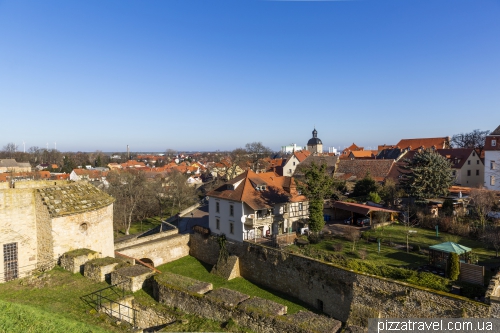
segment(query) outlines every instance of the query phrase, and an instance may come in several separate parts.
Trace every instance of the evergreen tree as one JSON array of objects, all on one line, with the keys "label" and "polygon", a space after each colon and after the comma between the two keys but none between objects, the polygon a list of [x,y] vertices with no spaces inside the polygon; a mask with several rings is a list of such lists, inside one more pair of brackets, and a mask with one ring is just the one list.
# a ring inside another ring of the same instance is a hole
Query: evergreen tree
[{"label": "evergreen tree", "polygon": [[408,164],[402,166],[403,171],[400,183],[403,190],[411,197],[422,199],[448,195],[448,188],[452,185],[453,181],[451,166],[450,162],[444,157],[431,149],[427,149],[420,152],[417,152],[411,160],[407,159],[404,161]]},{"label": "evergreen tree", "polygon": [[456,281],[458,279],[460,271],[459,262],[459,256],[455,253],[451,253],[450,257],[449,258],[449,277],[452,281]]},{"label": "evergreen tree", "polygon": [[309,199],[309,230],[315,233],[321,231],[324,225],[323,212],[323,205],[324,199],[329,197],[332,192],[332,186],[333,180],[326,172],[327,165],[323,164],[320,166],[312,162],[310,166],[304,169],[304,183],[296,183],[299,189]]},{"label": "evergreen tree", "polygon": [[368,172],[367,172],[364,178],[356,182],[351,196],[356,197],[367,196],[371,193],[378,193],[379,189],[379,187],[376,182],[371,176],[372,175]]}]

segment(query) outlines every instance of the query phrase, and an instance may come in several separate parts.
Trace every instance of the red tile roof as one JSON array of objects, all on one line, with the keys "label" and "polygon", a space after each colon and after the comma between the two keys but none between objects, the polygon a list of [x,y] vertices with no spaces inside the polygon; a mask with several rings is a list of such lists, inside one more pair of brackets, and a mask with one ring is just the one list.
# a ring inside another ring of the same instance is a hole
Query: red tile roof
[{"label": "red tile roof", "polygon": [[[249,169],[229,182],[210,192],[206,195],[213,197],[246,203],[251,208],[255,210],[270,208],[279,203],[303,201],[307,200],[305,196],[298,194],[293,177],[279,176],[273,172],[259,173],[258,175]],[[266,189],[257,191],[256,187],[266,185]]]},{"label": "red tile roof", "polygon": [[350,180],[358,180],[363,178],[368,171],[370,173],[371,177],[377,181],[382,181],[386,178],[390,171],[394,163],[394,160],[375,160],[377,159],[369,160],[362,159],[356,160],[349,160],[341,159],[338,163],[335,172],[334,176],[341,179]]},{"label": "red tile roof", "polygon": [[300,162],[304,161],[311,153],[309,151],[305,150],[300,150],[302,151],[298,151],[294,152],[294,155],[299,161]]},{"label": "red tile roof", "polygon": [[421,148],[430,148],[434,147],[437,149],[445,149],[450,147],[449,140],[451,139],[448,137],[440,137],[436,138],[426,138],[406,139],[402,139],[396,146],[402,149],[410,148],[411,150],[415,150]]}]

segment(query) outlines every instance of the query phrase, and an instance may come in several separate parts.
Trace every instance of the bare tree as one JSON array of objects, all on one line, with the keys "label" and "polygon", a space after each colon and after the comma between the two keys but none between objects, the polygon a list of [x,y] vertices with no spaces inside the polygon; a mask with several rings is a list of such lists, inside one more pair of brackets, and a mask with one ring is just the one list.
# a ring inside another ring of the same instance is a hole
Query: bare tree
[{"label": "bare tree", "polygon": [[125,171],[111,171],[108,175],[107,179],[109,183],[108,192],[116,199],[115,206],[115,213],[117,217],[122,223],[125,228],[125,234],[129,235],[131,224],[134,219],[134,215],[138,215],[137,212],[140,208],[139,203],[144,200],[144,196],[146,195],[146,179],[145,175],[142,171],[132,170]]},{"label": "bare tree", "polygon": [[353,242],[352,251],[355,251],[355,247],[356,243],[360,238],[361,237],[361,233],[358,229],[351,227],[347,227],[344,233],[344,237],[349,240]]},{"label": "bare tree", "polygon": [[175,211],[180,211],[184,208],[188,207],[196,202],[196,189],[187,183],[187,177],[181,173],[177,171],[172,171],[169,175],[167,179],[166,195],[171,199],[171,215],[173,215]]},{"label": "bare tree", "polygon": [[479,153],[483,151],[486,136],[491,132],[488,130],[484,131],[478,130],[480,129],[476,129],[471,132],[467,133],[462,133],[454,135],[451,139],[451,143],[454,148],[474,148],[479,150]]},{"label": "bare tree", "polygon": [[13,158],[14,155],[17,151],[18,147],[15,143],[11,142],[9,142],[3,147],[3,151],[5,155],[6,156],[10,159]]},{"label": "bare tree", "polygon": [[497,258],[499,256],[500,244],[500,227],[496,226],[489,226],[485,228],[485,232],[483,234],[483,238],[486,242],[489,245],[495,249]]},{"label": "bare tree", "polygon": [[265,164],[264,158],[268,157],[272,154],[272,150],[268,147],[264,146],[261,142],[253,142],[245,144],[245,150],[249,156],[253,171],[258,171],[256,170],[262,169],[266,167],[266,162]]},{"label": "bare tree", "polygon": [[479,222],[484,231],[487,217],[492,210],[495,205],[495,197],[494,192],[484,188],[475,188],[471,190],[469,197],[470,199],[470,205],[474,208],[474,212],[475,212],[479,220]]},{"label": "bare tree", "polygon": [[406,252],[409,253],[409,237],[410,237],[412,233],[416,232],[417,231],[411,229],[417,226],[418,226],[418,221],[415,217],[415,214],[412,214],[411,210],[409,206],[406,206],[400,218],[400,222],[404,227],[404,231],[406,238]]}]

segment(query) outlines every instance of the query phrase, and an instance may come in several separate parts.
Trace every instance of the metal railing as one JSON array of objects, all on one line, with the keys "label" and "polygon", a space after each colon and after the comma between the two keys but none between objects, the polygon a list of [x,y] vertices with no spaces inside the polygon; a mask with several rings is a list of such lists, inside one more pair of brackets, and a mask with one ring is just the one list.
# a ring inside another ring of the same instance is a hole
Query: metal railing
[{"label": "metal railing", "polygon": [[117,287],[125,282],[124,281],[117,284],[101,289],[89,294],[80,297],[82,301],[83,301],[99,312],[103,312],[110,316],[129,323],[134,327],[136,327],[136,316],[137,310],[125,304],[121,304],[119,298],[124,298],[126,294],[124,288]]}]

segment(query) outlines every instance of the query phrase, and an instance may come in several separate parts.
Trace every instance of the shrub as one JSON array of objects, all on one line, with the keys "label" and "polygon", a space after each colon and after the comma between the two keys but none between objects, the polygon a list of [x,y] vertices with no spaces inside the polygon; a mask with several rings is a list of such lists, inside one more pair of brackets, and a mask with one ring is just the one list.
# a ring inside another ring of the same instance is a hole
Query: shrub
[{"label": "shrub", "polygon": [[370,201],[375,202],[373,203],[378,203],[382,200],[381,199],[378,193],[374,192],[370,192],[368,196]]}]

